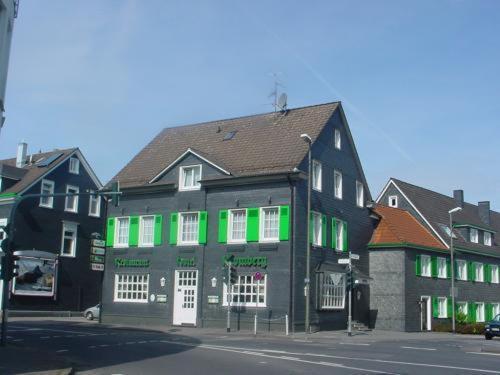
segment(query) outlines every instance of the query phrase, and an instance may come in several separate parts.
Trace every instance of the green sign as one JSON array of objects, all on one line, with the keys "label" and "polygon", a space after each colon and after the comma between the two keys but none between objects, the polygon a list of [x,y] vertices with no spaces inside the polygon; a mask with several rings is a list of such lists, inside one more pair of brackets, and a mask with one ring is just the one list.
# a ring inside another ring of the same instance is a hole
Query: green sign
[{"label": "green sign", "polygon": [[116,258],[114,261],[116,267],[120,268],[121,267],[149,267],[150,263],[149,259],[132,259]]},{"label": "green sign", "polygon": [[257,267],[266,268],[268,263],[267,262],[267,257],[262,256],[260,257],[232,257],[231,255],[227,255],[223,257],[223,265],[225,266],[228,261],[232,261],[232,266],[237,267]]},{"label": "green sign", "polygon": [[178,267],[192,267],[196,266],[196,258],[187,258],[177,257],[176,262]]},{"label": "green sign", "polygon": [[104,263],[105,261],[104,256],[98,255],[90,255],[90,261],[93,263]]}]

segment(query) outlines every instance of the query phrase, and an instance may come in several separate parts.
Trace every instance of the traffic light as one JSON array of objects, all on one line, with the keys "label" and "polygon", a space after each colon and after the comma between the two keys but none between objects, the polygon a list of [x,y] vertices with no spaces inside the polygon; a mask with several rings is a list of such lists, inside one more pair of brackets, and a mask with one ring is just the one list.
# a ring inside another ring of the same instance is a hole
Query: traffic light
[{"label": "traffic light", "polygon": [[230,284],[234,285],[235,284],[237,283],[237,279],[238,279],[236,272],[236,268],[235,268],[231,266],[230,269],[229,274],[230,272]]},{"label": "traffic light", "polygon": [[8,224],[4,226],[0,226],[0,247],[2,250],[2,251],[6,252],[9,250],[10,242],[8,237],[10,228],[10,224]]},{"label": "traffic light", "polygon": [[1,279],[4,280],[9,281],[15,277],[19,276],[19,265],[15,263],[20,259],[18,256],[7,253],[1,258]]},{"label": "traffic light", "polygon": [[119,195],[120,189],[119,182],[117,181],[115,182],[113,182],[111,186],[113,194],[111,198],[112,198],[112,202],[115,207],[117,207],[119,206],[120,198],[120,193]]},{"label": "traffic light", "polygon": [[346,286],[348,290],[352,288],[354,280],[353,279],[353,275],[351,271],[350,271],[346,273]]},{"label": "traffic light", "polygon": [[10,278],[16,278],[18,275],[19,277],[19,264],[17,264],[17,261],[21,258],[17,257],[19,256],[13,255],[9,258],[11,258],[11,269]]}]

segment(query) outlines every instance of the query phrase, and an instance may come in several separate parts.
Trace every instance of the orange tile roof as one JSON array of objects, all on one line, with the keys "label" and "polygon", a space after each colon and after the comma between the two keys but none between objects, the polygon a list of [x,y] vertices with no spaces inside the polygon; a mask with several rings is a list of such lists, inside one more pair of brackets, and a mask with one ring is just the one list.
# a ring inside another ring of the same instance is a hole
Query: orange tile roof
[{"label": "orange tile roof", "polygon": [[404,210],[381,205],[377,205],[374,209],[374,212],[379,215],[381,219],[371,238],[370,245],[395,244],[410,245],[435,248],[445,250],[447,249],[438,239],[408,212]]}]

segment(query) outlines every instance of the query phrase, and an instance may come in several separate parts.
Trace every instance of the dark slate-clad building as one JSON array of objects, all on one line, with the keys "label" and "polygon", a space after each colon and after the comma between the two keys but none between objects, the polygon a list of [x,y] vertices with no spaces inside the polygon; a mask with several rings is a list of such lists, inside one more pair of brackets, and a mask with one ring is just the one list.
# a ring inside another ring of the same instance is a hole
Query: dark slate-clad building
[{"label": "dark slate-clad building", "polygon": [[[313,329],[345,328],[347,320],[346,269],[337,262],[351,251],[360,255],[360,260],[354,262],[357,275],[368,275],[367,245],[375,223],[365,204],[371,197],[341,104],[337,102],[277,112],[164,129],[110,181],[118,182],[123,193],[119,207],[109,207],[107,214],[107,247],[102,312],[103,322],[225,327],[228,299],[231,306],[232,329],[248,329],[253,325],[254,313],[258,311],[260,329],[284,329],[286,314],[291,329],[304,329],[304,285],[306,257],[308,145],[300,135],[306,134],[312,139],[312,211],[310,223],[311,243],[311,322]],[[367,324],[369,316],[369,286],[359,284],[354,293],[354,319]],[[235,281],[228,292],[226,281],[227,269],[223,264],[230,258],[236,271]]]},{"label": "dark slate-clad building", "polygon": [[[99,302],[101,274],[90,270],[90,249],[92,233],[104,233],[104,208],[99,197],[86,195],[67,197],[46,197],[26,198],[19,203],[14,220],[15,233],[11,240],[14,254],[20,255],[19,266],[19,276],[12,280],[9,290],[9,305],[11,309],[38,310],[81,310]],[[16,159],[0,160],[0,227],[8,223],[15,199],[31,194],[77,193],[96,192],[103,187],[79,149],[75,148],[27,155],[27,143],[19,143]],[[6,233],[0,230],[0,242],[5,239]]]},{"label": "dark slate-clad building", "polygon": [[[392,178],[379,195],[374,212],[380,219],[369,245],[370,272],[373,279],[371,285],[371,307],[376,328],[406,331],[432,330],[435,325],[441,322],[450,322],[454,307],[469,322],[485,322],[500,313],[500,286],[499,282],[500,246],[496,234],[500,232],[500,213],[490,210],[490,202],[480,202],[476,205],[465,202],[463,190],[456,190],[451,197]],[[450,234],[454,238],[456,303],[453,308],[451,297],[451,279]],[[449,212],[457,207],[461,208],[452,214],[453,228],[449,225]]]}]

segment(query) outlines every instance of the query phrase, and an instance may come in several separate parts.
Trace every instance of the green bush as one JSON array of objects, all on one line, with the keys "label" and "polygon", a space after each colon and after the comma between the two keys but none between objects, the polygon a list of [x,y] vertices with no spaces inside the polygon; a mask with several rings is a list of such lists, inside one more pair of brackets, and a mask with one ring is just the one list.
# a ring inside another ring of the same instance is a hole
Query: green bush
[{"label": "green bush", "polygon": [[[456,333],[465,334],[473,334],[484,335],[484,323],[466,323],[458,322],[458,318],[457,320],[456,329]],[[440,323],[434,324],[432,330],[435,332],[452,332],[452,326],[451,322],[447,321]]]},{"label": "green bush", "polygon": [[463,324],[467,323],[467,315],[460,311],[459,310],[456,314],[455,318],[457,323],[459,324]]}]

